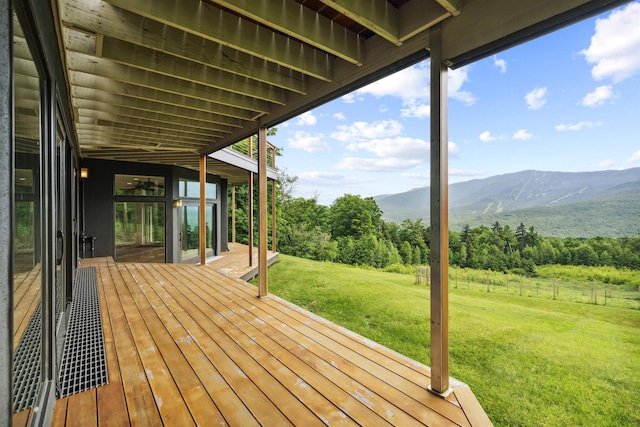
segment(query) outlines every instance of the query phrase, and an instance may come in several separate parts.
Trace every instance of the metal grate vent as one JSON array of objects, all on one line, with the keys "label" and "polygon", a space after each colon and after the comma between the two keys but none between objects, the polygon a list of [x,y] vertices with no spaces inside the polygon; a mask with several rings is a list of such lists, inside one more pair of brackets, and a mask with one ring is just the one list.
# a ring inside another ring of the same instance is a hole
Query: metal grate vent
[{"label": "metal grate vent", "polygon": [[97,286],[95,267],[78,268],[70,311],[69,323],[63,353],[59,379],[59,398],[91,389],[108,383],[104,339]]},{"label": "metal grate vent", "polygon": [[13,378],[14,384],[14,395],[13,408],[14,412],[18,412],[33,406],[36,398],[40,379],[41,353],[41,304],[39,303],[29,322],[29,323],[16,349],[14,356]]}]

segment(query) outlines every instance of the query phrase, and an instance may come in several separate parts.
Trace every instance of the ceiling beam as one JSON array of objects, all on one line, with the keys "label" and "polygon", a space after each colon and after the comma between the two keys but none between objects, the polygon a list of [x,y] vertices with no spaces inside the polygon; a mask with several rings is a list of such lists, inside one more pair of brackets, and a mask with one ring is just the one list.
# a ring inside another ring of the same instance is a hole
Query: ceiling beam
[{"label": "ceiling beam", "polygon": [[[197,63],[189,61],[160,52],[111,38],[104,38],[101,58],[124,65],[199,84],[221,90],[227,91],[251,98],[255,98],[278,104],[285,104],[285,94],[282,89],[235,75]],[[68,48],[70,52],[76,52],[95,57],[95,52],[75,50],[81,46],[75,46],[69,43]],[[86,48],[86,44],[81,47]]]},{"label": "ceiling beam", "polygon": [[103,3],[98,9],[87,9],[85,0],[67,0],[62,4],[61,19],[66,27],[76,28],[85,33],[104,35],[107,38],[114,38],[159,51],[188,60],[196,62],[231,73],[298,93],[305,93],[305,78],[303,74],[209,40],[197,36],[167,25]]},{"label": "ceiling beam", "polygon": [[[189,148],[166,147],[159,144],[142,144],[138,143],[134,144],[108,142],[108,149],[137,149],[159,151],[182,152],[197,153],[197,150]],[[87,147],[96,147],[93,149],[103,150],[103,147],[99,146],[103,143],[99,142],[93,145],[88,144],[83,147],[86,149],[90,149]]]},{"label": "ceiling beam", "polygon": [[72,88],[72,94],[74,98],[99,102],[110,105],[141,109],[152,112],[168,112],[171,114],[177,110],[183,113],[182,116],[191,114],[195,117],[199,114],[205,114],[204,118],[209,118],[207,128],[218,130],[224,132],[229,132],[234,127],[239,127],[242,122],[237,119],[224,116],[220,116],[213,113],[208,113],[198,110],[189,111],[190,109],[186,107],[181,107],[169,104],[163,104],[152,102],[114,93],[110,93],[77,86]]},{"label": "ceiling beam", "polygon": [[263,25],[274,29],[336,56],[346,61],[359,66],[362,65],[362,38],[355,33],[339,25],[327,18],[292,0],[211,0],[211,1]]},{"label": "ceiling beam", "polygon": [[436,24],[450,17],[451,13],[442,8],[440,5],[432,0],[412,0],[405,4],[399,9],[400,17],[399,39],[402,43],[414,36],[425,31]]},{"label": "ceiling beam", "polygon": [[181,145],[176,144],[161,138],[154,138],[142,135],[133,137],[121,134],[107,134],[96,131],[83,130],[78,132],[78,136],[82,138],[81,149],[90,146],[102,149],[110,149],[110,144],[127,145],[132,145],[145,144],[149,146],[163,146],[167,152],[172,148],[176,149],[175,151],[185,150],[193,151],[198,149],[198,145],[185,143]]},{"label": "ceiling beam", "polygon": [[263,101],[256,98],[250,98],[230,92],[156,73],[126,66],[121,64],[113,63],[107,60],[72,52],[67,54],[69,70],[82,72],[88,74],[95,75],[122,82],[164,91],[180,95],[184,95],[208,101],[215,101],[220,104],[255,111],[261,111],[255,106],[260,105]]},{"label": "ceiling beam", "polygon": [[149,123],[141,124],[127,122],[123,122],[117,119],[111,120],[87,116],[81,116],[78,121],[78,125],[88,126],[111,127],[115,129],[146,132],[153,135],[173,135],[178,138],[185,136],[199,141],[205,139],[219,138],[223,135],[214,131],[200,133],[196,133],[178,126],[177,125],[172,128],[169,126],[155,126]]},{"label": "ceiling beam", "polygon": [[107,2],[122,9],[135,13],[240,51],[275,63],[325,81],[330,81],[332,77],[331,68],[332,60],[329,54],[261,26],[199,0],[184,0],[177,2],[170,0],[107,0]]},{"label": "ceiling beam", "polygon": [[[178,119],[182,125],[195,124],[206,127],[215,121],[217,117],[201,112],[173,106],[162,106],[144,101],[136,100],[130,104],[122,106],[90,99],[86,99],[74,98],[73,104],[75,109],[80,109],[84,108],[89,109],[109,112],[132,117],[144,118],[148,117],[153,118],[161,118],[173,124]],[[235,128],[241,128],[241,125],[239,121],[236,125],[229,125]],[[221,127],[220,131],[227,132],[229,131]]]},{"label": "ceiling beam", "polygon": [[[160,122],[171,125],[176,123],[176,117],[168,114],[160,113],[153,111],[148,111],[125,107],[113,107],[109,108],[111,104],[85,100],[78,100],[75,109],[80,117],[80,114],[88,116],[97,112],[102,113],[115,115],[121,118],[121,122],[126,122],[126,119],[148,121],[151,125]],[[184,126],[194,130],[196,132],[207,132],[212,129],[218,132],[229,132],[229,128],[217,128],[204,120],[180,118],[179,122],[179,126]]]},{"label": "ceiling beam", "polygon": [[399,36],[399,10],[386,0],[319,0],[328,6],[362,25],[395,45],[400,46],[402,43]]},{"label": "ceiling beam", "polygon": [[89,124],[96,123],[100,124],[104,121],[150,127],[153,128],[171,129],[202,136],[208,136],[217,130],[214,128],[209,129],[200,127],[196,127],[163,121],[157,120],[145,119],[115,114],[109,112],[87,109],[77,109],[78,116],[77,121],[81,123]]},{"label": "ceiling beam", "polygon": [[73,86],[90,90],[95,90],[159,103],[177,106],[183,106],[189,108],[242,120],[249,120],[256,116],[256,113],[265,111],[259,110],[255,111],[236,108],[212,102],[177,94],[121,82],[97,76],[74,71],[70,71],[70,80]]},{"label": "ceiling beam", "polygon": [[462,7],[462,0],[435,0],[446,10],[451,14],[451,15],[456,16],[460,15]]},{"label": "ceiling beam", "polygon": [[187,144],[191,143],[196,146],[207,140],[206,137],[197,138],[192,135],[185,134],[181,132],[169,131],[161,129],[152,130],[148,128],[131,126],[129,129],[104,125],[97,125],[75,124],[79,134],[83,131],[99,133],[106,135],[121,135],[135,141],[139,137],[143,137],[153,139],[155,138],[172,143],[174,145]]}]

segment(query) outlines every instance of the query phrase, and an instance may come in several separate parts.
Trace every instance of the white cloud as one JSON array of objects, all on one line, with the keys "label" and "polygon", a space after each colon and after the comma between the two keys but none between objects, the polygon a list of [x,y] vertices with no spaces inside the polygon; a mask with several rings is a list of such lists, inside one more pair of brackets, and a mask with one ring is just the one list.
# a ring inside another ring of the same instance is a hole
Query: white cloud
[{"label": "white cloud", "polygon": [[593,79],[600,80],[610,78],[616,83],[634,75],[640,70],[640,3],[634,2],[627,6],[613,11],[608,17],[596,20],[595,31],[589,47],[581,51],[588,63],[594,64],[591,72]]},{"label": "white cloud", "polygon": [[583,121],[573,124],[560,124],[555,126],[556,131],[579,131],[583,129],[590,129],[603,124],[604,123],[600,121],[596,122],[588,121]]},{"label": "white cloud", "polygon": [[607,159],[603,160],[598,163],[598,167],[604,168],[608,168],[615,164],[615,161],[614,161],[610,159]]},{"label": "white cloud", "polygon": [[[342,169],[369,171],[380,171],[403,170],[412,168],[420,164],[427,163],[429,159],[429,142],[419,139],[407,137],[394,137],[396,138],[374,139],[348,145],[348,149],[353,152],[367,152],[378,156],[373,158],[352,156],[343,158],[335,167]],[[450,155],[455,156],[460,151],[455,143],[451,141],[448,144],[448,151]]]},{"label": "white cloud", "polygon": [[428,99],[429,95],[429,62],[423,62],[395,73],[362,88],[356,91],[357,94],[369,94],[379,98],[385,96],[392,96],[400,98],[405,102],[414,101],[420,99]]},{"label": "white cloud", "polygon": [[491,131],[485,131],[479,135],[479,139],[484,142],[489,142],[497,139],[497,138],[491,135],[490,132]]},{"label": "white cloud", "polygon": [[640,162],[640,150],[637,151],[631,155],[631,156],[628,160],[629,163],[633,163]]},{"label": "white cloud", "polygon": [[384,120],[386,121],[364,122],[355,122],[350,125],[341,125],[337,127],[337,131],[331,134],[331,137],[341,142],[348,143],[353,143],[363,141],[369,139],[389,137],[399,135],[402,130],[402,124],[395,120]]},{"label": "white cloud", "polygon": [[425,104],[412,103],[408,104],[405,104],[407,108],[401,109],[401,117],[425,118],[430,116],[430,104]]},{"label": "white cloud", "polygon": [[421,162],[426,162],[428,157],[429,143],[423,140],[409,137],[396,137],[392,138],[375,139],[349,144],[347,147],[348,150],[353,152],[358,151],[367,151],[375,154],[380,157],[410,160],[418,160]]},{"label": "white cloud", "polygon": [[448,143],[448,153],[453,156],[459,154],[459,149],[458,147],[454,142],[450,141]]},{"label": "white cloud", "polygon": [[507,70],[507,65],[505,60],[503,59],[499,59],[496,54],[493,57],[494,61],[494,65],[499,69],[501,74],[505,74]]},{"label": "white cloud", "polygon": [[351,104],[355,102],[355,95],[352,93],[350,93],[343,96],[342,95],[342,100],[346,103]]},{"label": "white cloud", "polygon": [[533,134],[529,133],[526,129],[519,129],[514,133],[513,138],[517,140],[528,140],[532,138],[533,138]]},{"label": "white cloud", "polygon": [[543,87],[541,88],[537,88],[533,90],[525,95],[525,99],[529,109],[534,110],[542,108],[546,102],[547,87]]},{"label": "white cloud", "polygon": [[583,99],[581,104],[584,106],[593,107],[603,105],[605,101],[613,96],[612,85],[598,86],[594,91],[587,94]]},{"label": "white cloud", "polygon": [[448,85],[449,97],[458,100],[468,106],[473,105],[476,101],[475,96],[470,92],[461,90],[464,83],[468,81],[468,75],[469,67],[463,67],[458,69],[448,71]]},{"label": "white cloud", "polygon": [[338,120],[342,121],[346,120],[346,118],[344,114],[340,112],[333,114],[333,118],[337,119]]},{"label": "white cloud", "polygon": [[317,123],[317,119],[310,110],[298,116],[298,120],[296,123],[297,125],[306,126],[304,125],[310,126],[314,125]]},{"label": "white cloud", "polygon": [[421,160],[414,159],[410,160],[394,158],[372,158],[350,157],[345,157],[335,166],[340,169],[367,171],[390,171],[408,169],[416,166],[421,163]]},{"label": "white cloud", "polygon": [[300,149],[311,153],[316,152],[324,152],[331,151],[331,147],[325,142],[323,134],[312,135],[306,132],[299,131],[294,134],[294,137],[288,139],[288,146],[292,148]]}]

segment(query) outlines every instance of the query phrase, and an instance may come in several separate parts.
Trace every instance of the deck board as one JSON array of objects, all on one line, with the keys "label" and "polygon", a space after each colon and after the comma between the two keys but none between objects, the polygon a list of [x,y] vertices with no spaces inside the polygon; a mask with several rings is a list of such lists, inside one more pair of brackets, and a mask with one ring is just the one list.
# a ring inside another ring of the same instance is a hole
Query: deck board
[{"label": "deck board", "polygon": [[129,419],[123,386],[119,368],[111,317],[108,309],[107,298],[105,291],[105,282],[110,282],[110,276],[107,268],[98,266],[97,269],[98,281],[103,285],[98,287],[100,301],[106,358],[107,360],[108,384],[97,388],[98,421],[98,425],[123,426],[129,425]]},{"label": "deck board", "polygon": [[118,276],[118,272],[111,263],[106,269],[108,274],[103,275],[102,270],[106,267],[99,267],[100,271],[98,287],[103,287],[114,337],[118,367],[120,373],[130,424],[147,423],[151,425],[160,423],[160,418],[153,395],[131,333],[131,329],[136,326],[128,323],[122,302],[119,297],[114,284],[114,274]]},{"label": "deck board", "polygon": [[221,273],[216,265],[114,263],[111,258],[91,261],[97,268],[110,384],[58,401],[53,426],[70,424],[79,406],[95,413],[84,425],[226,425],[237,426],[264,425],[347,425],[452,426],[491,425],[467,385],[454,381],[454,392],[445,400],[428,392],[429,368],[276,297],[257,298],[257,289],[247,283]]},{"label": "deck board", "polygon": [[96,390],[89,390],[89,391],[72,395],[67,398],[67,406],[66,427],[76,427],[93,426],[97,425],[97,418],[98,410],[96,400]]}]

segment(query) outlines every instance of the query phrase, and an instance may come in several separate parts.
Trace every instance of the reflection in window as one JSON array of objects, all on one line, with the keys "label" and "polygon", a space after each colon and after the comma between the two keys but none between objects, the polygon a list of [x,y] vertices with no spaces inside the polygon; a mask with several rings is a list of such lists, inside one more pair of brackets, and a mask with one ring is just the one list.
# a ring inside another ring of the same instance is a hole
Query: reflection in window
[{"label": "reflection in window", "polygon": [[115,174],[115,195],[146,196],[165,196],[165,181],[164,177],[152,176],[124,175],[122,174]]},{"label": "reflection in window", "polygon": [[116,261],[123,262],[165,262],[165,203],[137,202],[115,202],[115,227]]}]

